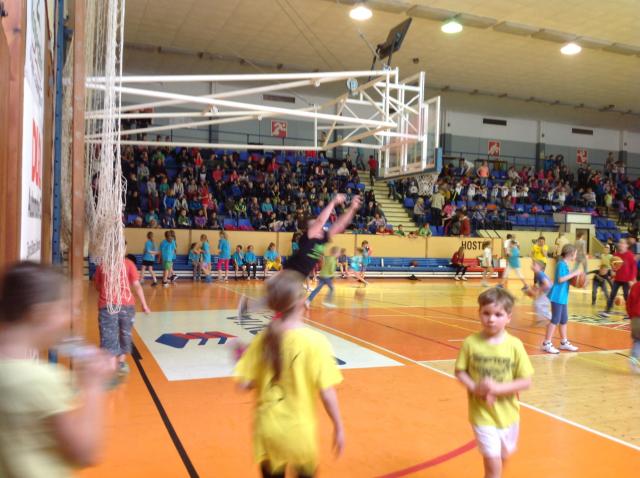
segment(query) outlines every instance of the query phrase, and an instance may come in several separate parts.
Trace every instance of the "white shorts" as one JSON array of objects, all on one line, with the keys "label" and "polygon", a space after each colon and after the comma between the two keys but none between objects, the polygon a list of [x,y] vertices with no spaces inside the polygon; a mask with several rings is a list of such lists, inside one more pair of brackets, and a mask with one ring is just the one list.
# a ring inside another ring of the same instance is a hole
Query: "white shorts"
[{"label": "white shorts", "polygon": [[550,321],[552,317],[551,310],[551,304],[549,299],[547,295],[543,294],[534,300],[534,306],[535,312],[538,318],[543,319]]},{"label": "white shorts", "polygon": [[488,458],[500,458],[505,459],[515,452],[519,434],[519,423],[516,423],[505,429],[499,429],[492,426],[473,426],[474,433],[476,438],[476,442],[481,455]]}]

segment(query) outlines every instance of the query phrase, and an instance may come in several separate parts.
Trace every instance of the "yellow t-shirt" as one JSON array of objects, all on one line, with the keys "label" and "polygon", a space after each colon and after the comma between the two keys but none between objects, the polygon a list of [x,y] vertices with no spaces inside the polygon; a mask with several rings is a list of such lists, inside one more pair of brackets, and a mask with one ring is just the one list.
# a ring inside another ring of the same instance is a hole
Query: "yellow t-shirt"
[{"label": "yellow t-shirt", "polygon": [[258,463],[268,461],[273,472],[283,471],[287,464],[307,474],[314,474],[317,465],[316,412],[319,391],[333,387],[342,381],[342,374],[338,368],[329,341],[321,334],[306,327],[287,331],[283,335],[281,344],[282,362],[282,372],[278,382],[273,383],[273,369],[264,359],[264,331],[255,338],[236,366],[235,375],[238,380],[252,382],[257,392],[257,403],[254,424],[254,448],[255,458]]},{"label": "yellow t-shirt", "polygon": [[33,360],[0,360],[0,438],[0,476],[13,476],[23,478],[32,478],[49,477],[53,478],[72,477],[73,466],[65,460],[61,453],[49,420],[53,416],[70,411],[74,407],[72,390],[69,385],[69,371],[60,366],[39,363]]},{"label": "yellow t-shirt", "polygon": [[[455,364],[456,371],[466,371],[474,381],[478,382],[484,378],[490,378],[497,382],[508,382],[533,375],[534,370],[522,343],[519,339],[505,332],[504,338],[500,344],[491,344],[479,333],[471,335],[464,341]],[[519,402],[516,395],[498,397],[493,406],[489,407],[484,400],[469,393],[469,418],[472,424],[478,426],[494,426],[500,429],[507,428],[519,421]]]},{"label": "yellow t-shirt", "polygon": [[547,261],[548,247],[546,244],[543,246],[539,246],[538,244],[534,244],[531,249],[532,259],[544,262],[546,265]]}]

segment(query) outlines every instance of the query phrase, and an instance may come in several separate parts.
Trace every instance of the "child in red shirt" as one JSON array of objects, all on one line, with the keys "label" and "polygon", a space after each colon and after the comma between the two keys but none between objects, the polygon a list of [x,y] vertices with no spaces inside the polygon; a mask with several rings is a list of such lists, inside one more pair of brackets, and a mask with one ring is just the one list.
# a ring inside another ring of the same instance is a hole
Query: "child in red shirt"
[{"label": "child in red shirt", "polygon": [[461,280],[466,281],[467,279],[465,275],[467,268],[464,264],[465,255],[464,252],[464,248],[460,247],[453,255],[451,261],[451,265],[456,269],[454,277],[454,280]]},{"label": "child in red shirt", "polygon": [[631,320],[631,325],[632,347],[630,355],[631,366],[633,371],[640,374],[640,282],[636,282],[632,287],[626,303],[626,307],[628,315]]},{"label": "child in red shirt", "polygon": [[607,305],[606,311],[602,315],[606,317],[611,310],[619,289],[622,288],[625,300],[627,300],[629,293],[630,283],[635,282],[637,274],[637,266],[634,254],[628,250],[629,245],[627,239],[622,239],[618,242],[617,251],[619,251],[613,255],[623,260],[623,264],[616,272],[612,289]]}]

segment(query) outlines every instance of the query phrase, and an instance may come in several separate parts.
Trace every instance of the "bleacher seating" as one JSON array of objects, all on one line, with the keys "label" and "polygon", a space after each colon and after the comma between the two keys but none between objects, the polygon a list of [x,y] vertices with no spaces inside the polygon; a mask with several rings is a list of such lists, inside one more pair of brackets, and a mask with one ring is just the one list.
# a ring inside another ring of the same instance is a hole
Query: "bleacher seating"
[{"label": "bleacher seating", "polygon": [[605,243],[611,238],[615,243],[622,237],[626,237],[628,234],[620,231],[614,221],[608,218],[604,217],[593,217],[592,222],[596,229],[596,238],[601,242]]}]

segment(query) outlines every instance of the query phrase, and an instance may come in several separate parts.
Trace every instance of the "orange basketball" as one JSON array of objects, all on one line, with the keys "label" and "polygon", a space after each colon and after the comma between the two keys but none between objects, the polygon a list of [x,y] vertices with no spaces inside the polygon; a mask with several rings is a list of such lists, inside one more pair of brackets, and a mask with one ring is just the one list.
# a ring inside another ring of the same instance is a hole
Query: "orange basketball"
[{"label": "orange basketball", "polygon": [[618,271],[622,266],[624,262],[620,257],[614,256],[613,258],[612,256],[610,263],[611,267],[614,271]]},{"label": "orange basketball", "polygon": [[619,296],[617,297],[616,297],[614,301],[615,305],[619,306],[623,304],[624,302],[623,298]]},{"label": "orange basketball", "polygon": [[585,274],[581,273],[577,276],[573,277],[570,281],[571,285],[578,288],[582,288],[585,286],[587,278]]}]

